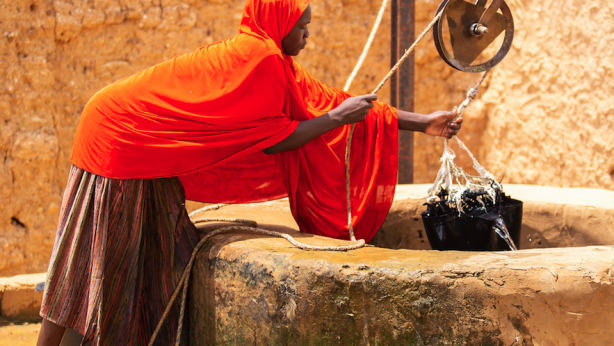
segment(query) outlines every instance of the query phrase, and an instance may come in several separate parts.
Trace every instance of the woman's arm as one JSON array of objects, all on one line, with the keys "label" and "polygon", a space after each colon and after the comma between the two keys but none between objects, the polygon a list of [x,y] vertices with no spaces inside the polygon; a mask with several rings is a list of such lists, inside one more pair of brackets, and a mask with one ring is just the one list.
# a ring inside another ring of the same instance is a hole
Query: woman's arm
[{"label": "woman's arm", "polygon": [[456,115],[457,110],[456,108],[452,111],[438,111],[427,115],[423,114],[409,112],[398,110],[398,124],[399,130],[414,131],[422,132],[429,135],[450,138],[458,134],[462,123],[462,117],[453,122],[451,122]]},{"label": "woman's arm", "polygon": [[[306,121],[301,121],[293,133],[280,142],[262,151],[267,154],[273,154],[298,148],[306,144],[312,140],[340,126],[357,122],[363,121],[370,110],[373,106],[372,101],[377,100],[377,96],[372,94],[349,98],[342,103],[338,107],[323,115]],[[398,110],[398,130],[417,131],[430,135],[451,138],[459,133],[462,122],[462,118],[457,119],[454,123],[449,122],[456,116],[456,108],[452,111],[439,111],[426,115]]]},{"label": "woman's arm", "polygon": [[369,111],[373,106],[372,101],[378,100],[376,94],[370,94],[349,98],[342,103],[336,108],[321,116],[305,121],[301,121],[293,133],[285,139],[278,143],[262,151],[267,154],[273,154],[298,148],[306,144],[312,140],[340,126],[362,121],[365,119]]}]

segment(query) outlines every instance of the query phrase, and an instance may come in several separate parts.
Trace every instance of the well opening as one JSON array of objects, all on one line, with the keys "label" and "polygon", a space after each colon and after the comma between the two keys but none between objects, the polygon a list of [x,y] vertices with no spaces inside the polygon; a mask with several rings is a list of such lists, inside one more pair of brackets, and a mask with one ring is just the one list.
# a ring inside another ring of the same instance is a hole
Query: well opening
[{"label": "well opening", "polygon": [[[524,202],[523,222],[518,246],[520,250],[545,248],[590,246],[614,244],[614,192],[606,190],[581,188],[561,188],[524,185],[507,185],[503,187],[507,194]],[[391,211],[385,223],[370,244],[378,247],[396,249],[431,250],[420,214],[426,209],[424,196],[429,185],[400,185]]]}]

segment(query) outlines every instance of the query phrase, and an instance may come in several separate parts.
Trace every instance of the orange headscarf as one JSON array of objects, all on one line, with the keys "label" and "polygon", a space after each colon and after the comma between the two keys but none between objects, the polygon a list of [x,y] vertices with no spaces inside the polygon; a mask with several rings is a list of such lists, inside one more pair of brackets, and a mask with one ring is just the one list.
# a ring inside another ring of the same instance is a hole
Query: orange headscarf
[{"label": "orange headscarf", "polygon": [[[85,107],[75,140],[71,160],[77,167],[111,178],[150,178],[179,176],[186,189],[186,198],[199,201],[238,203],[260,201],[289,196],[293,214],[303,231],[339,238],[347,238],[347,221],[345,197],[344,144],[350,127],[338,128],[298,149],[271,156],[261,152],[292,134],[299,122],[321,115],[334,108],[350,95],[314,80],[290,57],[283,54],[281,41],[290,31],[308,5],[308,0],[247,0],[238,36],[231,39],[207,46],[152,67],[108,86],[97,93]],[[369,240],[383,222],[393,199],[397,164],[397,117],[393,108],[378,102],[365,121],[357,125],[352,146],[352,207],[357,237]]]}]

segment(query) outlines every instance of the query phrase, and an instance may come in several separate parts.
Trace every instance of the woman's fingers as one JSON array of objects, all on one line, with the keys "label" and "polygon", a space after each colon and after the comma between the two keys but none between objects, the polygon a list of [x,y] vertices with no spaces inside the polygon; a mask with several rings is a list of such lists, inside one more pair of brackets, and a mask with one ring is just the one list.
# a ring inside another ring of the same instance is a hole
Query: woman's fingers
[{"label": "woman's fingers", "polygon": [[452,137],[457,135],[459,131],[458,130],[454,130],[448,129],[446,133],[445,132],[445,137],[449,139],[452,138]]},{"label": "woman's fingers", "polygon": [[451,111],[443,111],[444,114],[446,118],[450,121],[456,117],[457,113],[457,107],[456,107]]},{"label": "woman's fingers", "polygon": [[358,97],[370,102],[378,100],[377,99],[377,95],[375,94],[365,94],[367,95],[358,96]]},{"label": "woman's fingers", "polygon": [[[377,95],[375,94],[369,94],[365,95],[358,96],[358,97],[361,101],[362,104],[363,102],[362,116],[366,117],[366,115],[370,112],[368,111],[374,107],[374,105],[372,101],[376,101],[377,99]],[[360,120],[360,121],[364,120],[364,118]]]},{"label": "woman's fingers", "polygon": [[445,137],[449,139],[458,134],[462,126],[463,119],[460,116],[458,119],[454,119],[457,115],[458,110],[456,107],[450,111],[438,111],[431,113],[429,118],[428,123],[424,131],[428,135]]},{"label": "woman's fingers", "polygon": [[459,130],[461,127],[462,126],[461,123],[453,122],[455,123],[448,123],[448,128],[454,130]]},{"label": "woman's fingers", "polygon": [[363,95],[349,98],[342,102],[339,106],[329,113],[335,118],[343,124],[349,124],[362,121],[365,119],[370,109],[374,107],[373,101],[377,101],[377,95],[373,94]]},{"label": "woman's fingers", "polygon": [[[446,132],[446,138],[451,139],[452,137],[457,135],[462,126],[463,119],[464,118],[460,117],[459,118],[452,122],[448,122],[447,125],[448,128]],[[452,112],[453,116],[453,117],[456,116],[457,110],[456,106]]]},{"label": "woman's fingers", "polygon": [[462,116],[461,118],[459,118],[453,122],[448,122],[447,124],[448,128],[457,130],[461,128],[463,120]]},{"label": "woman's fingers", "polygon": [[377,95],[375,94],[369,94],[365,95],[359,96],[362,100],[366,101],[366,105],[368,109],[372,109],[374,106],[373,102],[371,101],[376,101],[377,99]]}]

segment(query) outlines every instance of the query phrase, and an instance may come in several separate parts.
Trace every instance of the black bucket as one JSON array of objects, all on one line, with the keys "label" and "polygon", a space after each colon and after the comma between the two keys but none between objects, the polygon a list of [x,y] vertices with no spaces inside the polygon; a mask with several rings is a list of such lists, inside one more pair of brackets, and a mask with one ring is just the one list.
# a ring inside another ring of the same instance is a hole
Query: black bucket
[{"label": "black bucket", "polygon": [[481,205],[477,206],[473,203],[461,213],[441,202],[427,203],[427,210],[422,215],[426,233],[432,249],[437,250],[484,251],[501,251],[510,250],[510,246],[495,230],[496,219],[500,217],[504,222],[511,238],[516,246],[519,244],[523,210],[523,203],[498,192],[497,197],[497,203],[487,202],[485,211]]}]

